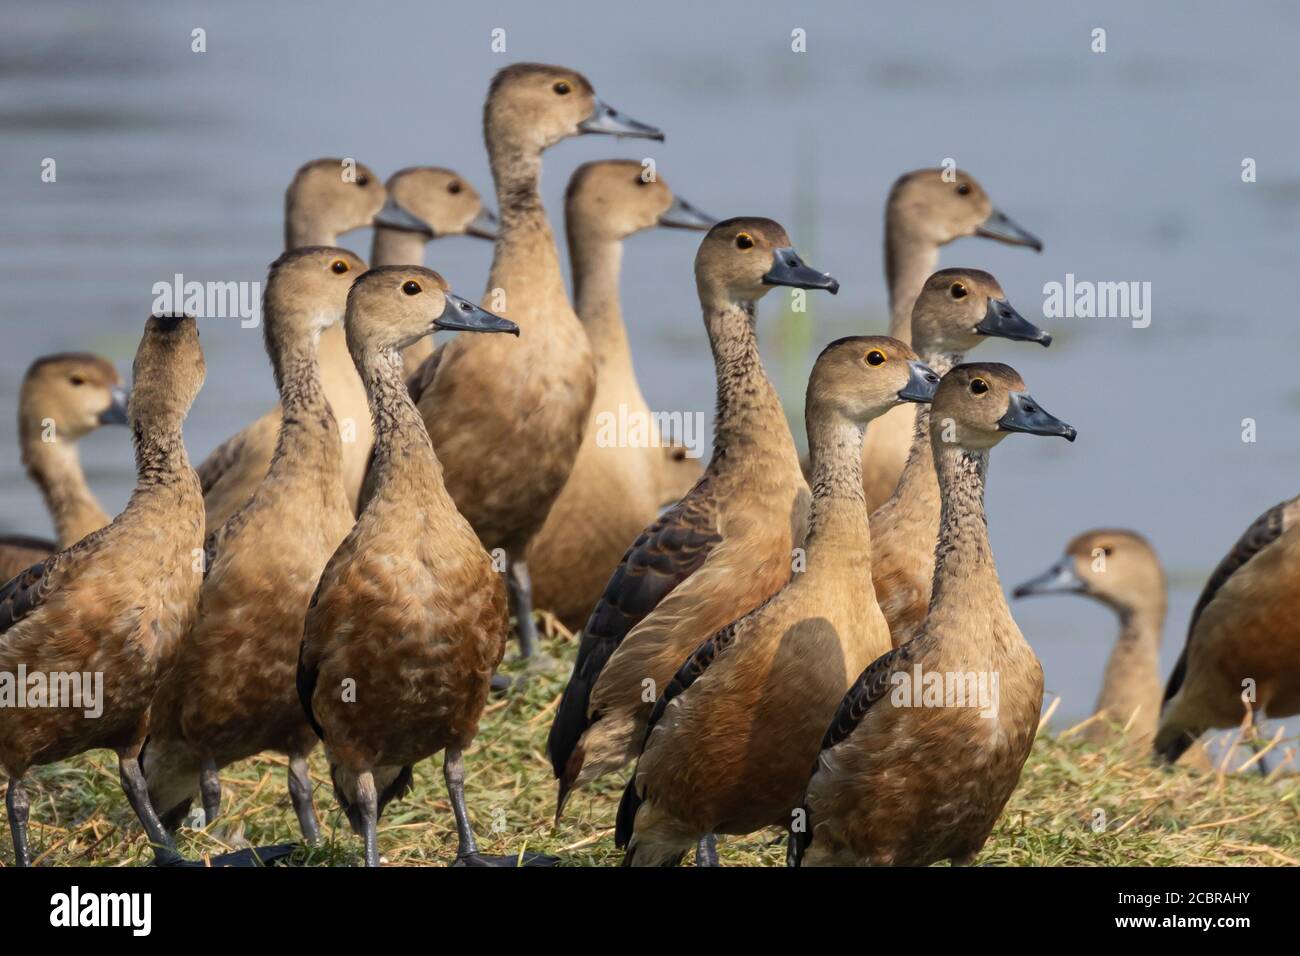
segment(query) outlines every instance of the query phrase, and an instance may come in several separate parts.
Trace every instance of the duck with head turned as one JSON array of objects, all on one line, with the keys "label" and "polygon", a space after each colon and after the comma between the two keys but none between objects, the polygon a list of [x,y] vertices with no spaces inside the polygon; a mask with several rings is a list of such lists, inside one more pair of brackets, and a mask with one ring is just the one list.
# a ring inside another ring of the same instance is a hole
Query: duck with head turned
[{"label": "duck with head turned", "polygon": [[[299,168],[286,193],[285,208],[286,251],[305,246],[336,247],[340,234],[371,225],[385,203],[385,189],[381,180],[364,164],[338,159],[317,159]],[[197,468],[204,492],[207,527],[218,528],[247,502],[266,475],[276,448],[282,415],[278,406],[227,440],[210,453]],[[355,510],[373,441],[364,390],[349,357],[341,328],[337,324],[322,332],[319,348],[320,375],[325,395],[344,436],[342,448],[345,485]]]},{"label": "duck with head turned", "polygon": [[[912,446],[898,486],[891,498],[872,512],[872,578],[878,601],[888,621],[894,647],[905,643],[919,632],[930,603],[934,548],[940,520],[940,497],[929,432],[930,412],[924,408],[916,410]],[[990,336],[1049,345],[1052,337],[1023,318],[1012,306],[995,278],[986,272],[972,269],[945,269],[931,275],[917,298],[912,317],[912,341],[921,359],[942,375],[964,360],[965,353]]]},{"label": "duck with head turned", "polygon": [[792,865],[880,865],[923,866],[943,860],[969,864],[980,851],[1016,785],[1037,731],[1043,692],[1042,667],[1009,613],[990,548],[983,499],[990,450],[1011,432],[1075,438],[1075,430],[1046,412],[1027,394],[1020,375],[1004,364],[960,364],[944,376],[931,405],[931,440],[943,501],[930,610],[919,636],[872,662],[846,693],[826,733],[801,807],[791,817],[789,854]]},{"label": "duck with head turned", "polygon": [[170,829],[185,817],[195,793],[200,794],[209,827],[218,816],[221,797],[220,768],[269,749],[289,757],[288,789],[304,838],[315,843],[318,833],[306,761],[317,740],[302,711],[295,689],[296,666],[307,606],[325,564],[354,523],[352,509],[343,484],[339,430],[319,380],[318,344],[324,331],[342,321],[351,282],[366,269],[362,259],[338,247],[303,247],[284,254],[270,266],[263,301],[263,333],[281,397],[282,418],[276,450],[266,476],[247,503],[222,526],[209,530],[197,618],[154,704],[149,737],[141,759],[152,802]]},{"label": "duck with head turned", "polygon": [[861,480],[861,441],[868,422],[903,401],[929,402],[940,380],[904,343],[887,337],[859,336],[834,341],[820,354],[810,375],[805,410],[813,467],[811,518],[803,563],[785,587],[757,609],[714,634],[691,655],[653,706],[643,749],[619,810],[616,843],[628,847],[624,865],[655,866],[674,863],[711,833],[747,834],[771,825],[785,825],[800,800],[824,730],[855,675],[891,647],[888,626],[864,577],[870,573],[871,536]]},{"label": "duck with head turned", "polygon": [[412,390],[443,465],[446,488],[487,549],[503,554],[508,564],[507,583],[519,634],[521,656],[531,656],[535,635],[526,553],[568,478],[584,436],[595,391],[595,370],[591,347],[566,293],[554,237],[539,193],[542,152],[567,138],[590,132],[663,139],[660,132],[623,116],[596,98],[591,83],[577,71],[557,66],[523,63],[504,68],[493,78],[484,107],[484,131],[501,219],[484,305],[518,323],[523,333],[517,341],[491,336],[464,336],[440,346],[412,379]]},{"label": "duck with head turned", "polygon": [[[656,227],[707,231],[716,221],[673,194],[661,176],[650,177],[641,163],[633,160],[610,160],[584,164],[573,174],[566,192],[565,212],[576,309],[592,347],[596,371],[596,390],[585,435],[569,478],[527,555],[535,606],[552,611],[568,628],[577,631],[585,622],[628,545],[655,518],[661,505],[681,498],[703,471],[697,458],[679,457],[659,429],[638,384],[620,303],[619,284],[624,240],[638,232]],[[611,443],[604,437],[608,421],[646,422],[645,441],[634,444]]]},{"label": "duck with head turned", "polygon": [[[497,220],[478,192],[464,177],[449,169],[432,166],[406,167],[392,174],[386,182],[387,201],[375,218],[370,261],[373,266],[413,264],[424,265],[427,245],[433,240],[449,236],[464,235],[490,240],[496,239]],[[408,376],[413,375],[433,350],[432,338],[424,338],[404,350],[404,367]]]},{"label": "duck with head turned", "polygon": [[790,580],[794,549],[804,542],[810,497],[781,402],[763,367],[756,336],[756,302],[775,286],[838,291],[838,282],[802,262],[783,227],[769,219],[749,217],[725,220],[712,228],[702,242],[695,260],[696,283],[717,373],[714,450],[702,478],[681,501],[643,531],[626,552],[583,631],[577,658],[548,736],[548,751],[558,783],[557,817],[573,788],[626,765],[637,755],[658,689],[666,687],[683,660],[710,635],[766,601]]},{"label": "duck with head turned", "polygon": [[108,524],[109,518],[88,486],[80,463],[77,442],[104,424],[126,424],[126,395],[116,368],[105,358],[85,353],[59,353],[38,358],[27,370],[20,388],[18,422],[20,452],[23,465],[40,490],[55,526],[56,542],[20,535],[0,535],[0,581],[7,581],[22,570]]},{"label": "duck with head turned", "polygon": [[194,318],[159,314],[148,319],[135,359],[128,417],[136,445],[137,484],[124,511],[108,525],[20,574],[0,589],[0,673],[81,674],[95,688],[59,705],[9,710],[0,725],[0,765],[8,775],[7,810],[18,865],[31,865],[28,829],[30,803],[24,780],[28,770],[99,748],[113,749],[118,755],[121,784],[161,863],[180,861],[149,799],[138,757],[146,733],[152,700],[194,618],[200,585],[204,522],[200,484],[186,456],[181,425],[204,379],[204,363]]},{"label": "duck with head turned", "polygon": [[[308,608],[297,672],[299,698],[310,723],[325,744],[336,796],[364,844],[366,866],[378,866],[377,821],[385,805],[409,789],[414,763],[445,749],[444,772],[459,835],[458,861],[468,864],[497,862],[478,854],[464,799],[462,753],[474,739],[492,675],[504,652],[508,621],[503,584],[488,555],[444,488],[441,465],[402,376],[401,349],[438,329],[519,334],[519,327],[451,294],[439,274],[418,266],[389,266],[371,270],[357,279],[349,294],[345,321],[349,348],[370,397],[376,437],[373,492],[357,522],[326,565]],[[464,409],[449,407],[446,415],[462,414]]]},{"label": "duck with head turned", "polygon": [[[995,208],[984,188],[966,171],[936,168],[911,171],[894,181],[885,208],[885,269],[889,292],[890,335],[912,344],[911,318],[914,304],[928,277],[936,270],[941,247],[962,237],[976,236],[1042,251],[1042,242]],[[864,446],[864,481],[869,508],[876,509],[893,494],[909,453],[913,432],[913,409],[899,408],[884,417],[872,428]]]}]

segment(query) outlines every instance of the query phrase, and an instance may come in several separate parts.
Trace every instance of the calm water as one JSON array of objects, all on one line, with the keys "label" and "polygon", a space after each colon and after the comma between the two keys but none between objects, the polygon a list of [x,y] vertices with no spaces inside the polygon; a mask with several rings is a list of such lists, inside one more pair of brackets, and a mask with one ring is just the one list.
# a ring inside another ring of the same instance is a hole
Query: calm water
[{"label": "calm water", "polygon": [[[880,260],[882,202],[898,173],[953,157],[982,181],[996,203],[1047,242],[1042,256],[970,238],[947,248],[942,262],[990,269],[1025,315],[1041,314],[1044,282],[1078,279],[1152,282],[1152,325],[1138,330],[1122,319],[1042,320],[1058,339],[1050,350],[991,342],[972,357],[1014,363],[1044,406],[1080,428],[1077,444],[1014,438],[997,449],[987,500],[994,546],[1007,587],[1048,565],[1073,533],[1098,524],[1130,525],[1148,534],[1166,559],[1173,585],[1164,663],[1173,665],[1194,596],[1211,568],[1255,515],[1295,492],[1300,463],[1293,267],[1300,200],[1300,131],[1294,119],[1300,10],[1282,3],[1229,11],[1217,4],[1097,4],[1087,13],[1039,3],[1002,3],[997,17],[951,3],[867,13],[849,2],[755,16],[747,4],[500,4],[490,13],[424,3],[247,5],[45,3],[9,9],[0,41],[0,323],[0,406],[12,413],[21,373],[35,355],[63,349],[96,349],[127,369],[155,283],[181,271],[190,280],[260,280],[281,246],[282,191],[298,164],[314,156],[353,155],[385,175],[406,164],[448,164],[491,193],[478,124],[490,74],[511,60],[557,61],[584,70],[603,98],[668,132],[664,146],[587,137],[548,152],[544,190],[554,215],[570,170],[590,158],[655,156],[660,173],[678,192],[715,215],[765,214],[786,223],[805,257],[842,280],[840,296],[817,301],[813,325],[781,323],[776,295],[761,306],[768,364],[797,420],[804,377],[819,346],[839,334],[884,330],[886,297]],[[691,280],[692,236],[668,232],[634,237],[626,255],[624,301],[643,387],[654,408],[712,411],[712,373]],[[202,328],[210,376],[185,430],[195,460],[275,401],[259,332],[217,319]],[[1064,694],[1063,716],[1087,714],[1115,625],[1106,610],[1064,597],[1016,606],[1019,621],[1045,663],[1049,691]],[[48,534],[40,498],[19,470],[12,428],[0,429],[0,529]],[[92,484],[111,511],[123,505],[133,478],[125,431],[105,430],[82,445]],[[470,238],[437,242],[429,259],[460,291],[481,292],[491,249]],[[41,159],[57,159],[58,183],[40,183]],[[507,55],[490,52],[492,28],[506,28]],[[1108,53],[1090,52],[1090,31],[1106,28]],[[192,28],[207,30],[208,53],[190,52]],[[1259,182],[1241,183],[1242,158],[1257,160]],[[806,29],[808,53],[790,52],[790,31]],[[1240,441],[1245,417],[1257,420],[1258,442]],[[370,235],[358,231],[343,241],[365,255]]]}]

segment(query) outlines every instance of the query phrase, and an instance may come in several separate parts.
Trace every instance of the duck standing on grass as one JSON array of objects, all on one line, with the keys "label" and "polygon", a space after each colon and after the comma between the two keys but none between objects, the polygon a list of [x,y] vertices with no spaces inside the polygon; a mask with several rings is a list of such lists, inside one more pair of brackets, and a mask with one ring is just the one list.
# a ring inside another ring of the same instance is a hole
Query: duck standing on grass
[{"label": "duck standing on grass", "polygon": [[[441,465],[403,379],[402,348],[438,329],[519,334],[518,326],[451,294],[439,274],[416,265],[374,268],[357,279],[349,294],[345,319],[348,345],[369,397],[376,436],[373,493],[355,525],[328,562],[309,607],[299,659],[297,685],[306,716],[325,744],[336,796],[363,842],[366,866],[378,866],[377,821],[387,803],[410,789],[413,763],[446,749],[444,773],[459,836],[457,862],[469,865],[509,865],[515,858],[494,859],[479,854],[465,803],[462,754],[476,734],[493,672],[503,656],[509,621],[503,584],[469,523],[457,510],[443,483]],[[467,410],[449,405],[442,414],[455,417]]]},{"label": "duck standing on grass", "polygon": [[352,281],[365,270],[365,263],[349,251],[334,247],[304,247],[285,253],[271,265],[263,301],[263,333],[280,395],[282,414],[276,450],[267,474],[243,508],[208,535],[197,619],[155,701],[149,736],[141,759],[152,801],[170,830],[184,818],[196,793],[201,795],[208,827],[217,819],[221,800],[220,768],[268,750],[288,755],[288,790],[304,838],[313,844],[319,835],[306,759],[318,741],[305,717],[295,691],[296,665],[308,603],[325,564],[353,525],[353,511],[343,483],[339,430],[321,385],[318,354],[320,336],[342,321]]},{"label": "duck standing on grass", "polygon": [[803,791],[824,730],[857,673],[890,648],[889,629],[869,586],[871,538],[861,476],[861,442],[869,421],[902,402],[929,402],[940,379],[910,348],[893,338],[857,336],[834,341],[820,354],[810,376],[805,410],[812,461],[812,507],[804,564],[781,591],[753,612],[717,632],[688,658],[655,704],[643,748],[619,809],[616,844],[628,847],[624,865],[655,866],[673,863],[713,833],[744,834],[787,822]]},{"label": "duck standing on grass", "polygon": [[983,498],[989,451],[1011,431],[1075,439],[1075,430],[1043,410],[1027,393],[1020,375],[1003,364],[958,365],[943,378],[931,406],[931,438],[943,501],[930,610],[919,636],[872,662],[844,697],[826,734],[801,807],[790,820],[789,858],[792,865],[882,865],[923,866],[943,860],[969,864],[979,852],[1016,786],[1036,734],[1043,693],[1042,667],[1009,613],[989,544]]}]

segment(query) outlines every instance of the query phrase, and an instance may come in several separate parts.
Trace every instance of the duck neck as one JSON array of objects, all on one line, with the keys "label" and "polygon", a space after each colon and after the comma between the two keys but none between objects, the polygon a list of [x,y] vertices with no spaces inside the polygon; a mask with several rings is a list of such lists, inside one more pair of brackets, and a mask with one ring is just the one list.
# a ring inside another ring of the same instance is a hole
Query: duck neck
[{"label": "duck neck", "polygon": [[1116,607],[1120,620],[1120,633],[1109,657],[1095,711],[1106,711],[1112,720],[1127,721],[1136,709],[1143,730],[1153,726],[1157,718],[1159,691],[1159,651],[1166,609],[1164,596],[1162,592],[1157,600],[1144,607]]},{"label": "duck neck", "polygon": [[901,214],[891,210],[886,216],[885,267],[889,289],[890,311],[890,335],[905,342],[911,342],[911,317],[913,308],[927,278],[935,271],[939,257],[938,246],[906,228]]},{"label": "duck neck", "polygon": [[337,246],[338,232],[324,222],[318,213],[312,211],[308,205],[299,203],[291,198],[286,204],[285,227],[285,249],[290,250],[308,246]]},{"label": "duck neck", "polygon": [[428,237],[422,233],[412,231],[380,227],[375,227],[373,235],[370,262],[371,268],[388,265],[423,265]]},{"label": "duck neck", "polygon": [[[929,405],[921,404],[916,408],[913,435],[909,453],[894,496],[902,501],[932,500],[938,497],[938,481],[930,438],[930,420]],[[948,353],[933,349],[919,352],[921,361],[942,377],[952,368],[963,361],[961,353]]]},{"label": "duck neck", "polygon": [[154,423],[147,421],[136,421],[133,425],[137,479],[136,487],[131,498],[132,504],[140,499],[190,485],[198,487],[197,479],[188,459],[182,435],[181,421],[178,416],[175,421],[165,420]]},{"label": "duck neck", "polygon": [[1002,614],[1008,614],[989,543],[983,500],[988,459],[988,450],[972,450],[942,441],[942,435],[934,435],[933,446],[941,500],[941,509],[932,592],[927,623],[960,623],[972,608],[1001,608]]},{"label": "duck neck", "polygon": [[[489,279],[489,289],[503,288],[508,299],[503,311],[513,320],[547,314],[546,305],[557,297],[567,298],[554,237],[540,195],[541,151],[489,132],[487,144],[500,214],[500,223]],[[511,289],[506,285],[508,279],[527,278],[527,289]],[[532,303],[542,307],[530,309]]]},{"label": "duck neck", "polygon": [[60,547],[66,547],[107,524],[109,519],[91,492],[84,475],[75,443],[62,440],[55,434],[52,441],[43,441],[43,428],[28,428],[24,419],[22,442],[22,459],[28,474],[40,489],[54,523]]},{"label": "duck neck", "polygon": [[570,222],[568,232],[576,312],[590,340],[600,374],[631,368],[631,353],[626,327],[622,317],[619,291],[623,248],[623,241],[592,238]]},{"label": "duck neck", "polygon": [[715,440],[711,469],[724,468],[730,461],[763,463],[760,474],[771,474],[770,459],[749,454],[746,449],[777,442],[797,466],[797,456],[779,397],[766,375],[757,345],[754,304],[706,300],[705,316],[716,372]]},{"label": "duck neck", "polygon": [[862,484],[861,451],[866,425],[851,420],[838,412],[820,409],[811,403],[806,413],[812,465],[812,505],[806,548],[810,568],[821,561],[824,553],[832,559],[838,558],[850,562],[869,578],[870,570],[870,539],[869,516]]},{"label": "duck neck", "polygon": [[[373,501],[387,496],[399,476],[420,483],[422,479],[437,479],[441,473],[427,430],[405,384],[402,359],[398,350],[381,349],[361,354],[356,363],[366,389],[375,435],[373,469],[376,481]],[[433,480],[432,484],[442,488],[441,480]]]},{"label": "duck neck", "polygon": [[319,332],[306,337],[297,336],[284,343],[268,335],[267,343],[281,400],[282,416],[275,453],[270,469],[272,474],[281,474],[291,470],[305,471],[323,481],[332,478],[330,469],[341,469],[341,453],[337,424],[323,388],[318,357]]}]

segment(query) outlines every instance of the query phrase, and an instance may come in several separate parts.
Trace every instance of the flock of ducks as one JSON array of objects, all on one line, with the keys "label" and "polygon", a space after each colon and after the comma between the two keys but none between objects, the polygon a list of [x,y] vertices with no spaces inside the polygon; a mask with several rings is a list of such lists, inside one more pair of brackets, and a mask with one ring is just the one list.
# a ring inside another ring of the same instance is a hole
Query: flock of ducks
[{"label": "flock of ducks", "polygon": [[[479,853],[464,793],[465,763],[514,622],[522,657],[534,654],[534,606],[582,631],[577,657],[547,738],[560,814],[577,788],[631,765],[614,836],[629,866],[717,862],[716,836],[785,827],[790,865],[969,863],[980,851],[1017,783],[1041,719],[1043,669],[1011,616],[989,545],[983,494],[991,449],[1011,433],[1075,439],[1075,430],[1043,409],[1014,368],[965,360],[989,336],[1048,346],[1052,338],[1016,310],[996,278],[975,268],[936,269],[941,246],[972,234],[1041,250],[967,174],[922,169],[899,178],[885,206],[890,336],[851,336],[828,344],[814,363],[806,399],[807,474],[757,346],[758,302],[775,287],[837,293],[838,281],[804,263],[782,225],[756,216],[713,221],[630,160],[586,163],[571,176],[563,209],[573,274],[571,302],[539,188],[542,152],[564,138],[587,133],[663,138],[599,100],[586,77],[563,67],[516,63],[492,79],[483,120],[500,222],[461,175],[439,167],[408,167],[382,182],[369,168],[324,158],[301,167],[285,194],[286,251],[269,267],[262,328],[281,403],[191,468],[180,429],[205,373],[194,317],[151,315],[135,357],[129,406],[113,365],[90,354],[54,354],[31,365],[18,400],[22,460],[51,512],[58,540],[0,539],[0,673],[102,673],[103,715],[66,707],[13,709],[0,719],[0,756],[16,862],[29,865],[27,771],[100,747],[117,752],[122,786],[161,864],[185,864],[172,839],[197,798],[209,825],[221,815],[221,769],[266,750],[288,756],[287,790],[306,842],[320,835],[306,759],[323,742],[336,799],[377,866],[379,815],[412,786],[412,765],[441,751],[462,865],[546,864],[549,857],[495,858]],[[1300,633],[1289,603],[1300,556],[1300,498],[1266,511],[1216,569],[1195,608],[1186,647],[1162,694],[1157,656],[1166,603],[1161,563],[1139,533],[1111,528],[1080,534],[1057,563],[1014,594],[1084,593],[1113,607],[1122,621],[1088,737],[1191,760],[1204,730],[1241,723],[1246,678],[1251,714],[1300,713]],[[595,439],[596,414],[622,406],[646,417],[618,296],[624,239],[655,226],[702,231],[694,274],[716,373],[715,448],[705,468],[660,434],[634,447],[605,447]],[[130,426],[138,480],[125,511],[109,522],[78,466],[76,440],[110,422]],[[423,263],[429,242],[453,234],[494,240],[483,308],[459,296]],[[993,699],[928,699],[934,676],[993,683]],[[336,243],[344,232],[374,225],[370,265]],[[269,863],[288,847],[230,853],[215,864]],[[433,347],[435,330],[465,333]]]}]

